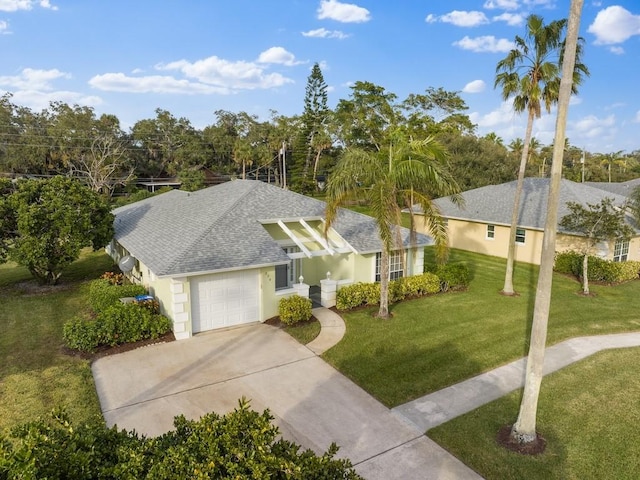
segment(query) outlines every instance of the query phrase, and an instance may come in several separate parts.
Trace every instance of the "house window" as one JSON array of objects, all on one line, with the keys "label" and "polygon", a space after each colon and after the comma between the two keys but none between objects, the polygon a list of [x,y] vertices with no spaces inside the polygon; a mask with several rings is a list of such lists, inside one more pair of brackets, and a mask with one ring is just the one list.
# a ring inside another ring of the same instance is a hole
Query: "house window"
[{"label": "house window", "polygon": [[493,225],[487,225],[486,236],[487,239],[494,239],[495,237],[495,226]]},{"label": "house window", "polygon": [[[389,280],[395,280],[404,276],[403,263],[403,252],[401,251],[390,252],[389,259]],[[375,281],[380,282],[381,259],[382,257],[381,253],[376,253]]]},{"label": "house window", "polygon": [[628,257],[629,247],[629,241],[617,240],[614,246],[614,253],[613,260],[616,262],[626,261]]},{"label": "house window", "polygon": [[523,244],[525,243],[525,239],[526,233],[525,229],[519,228],[517,228],[516,231],[515,243],[519,244]]},{"label": "house window", "polygon": [[[289,264],[281,265],[276,265],[275,270],[275,286],[276,290],[291,288],[294,283],[296,283],[299,275],[300,267],[300,259],[291,259]],[[299,251],[299,247],[282,247],[286,254],[295,253]]]}]

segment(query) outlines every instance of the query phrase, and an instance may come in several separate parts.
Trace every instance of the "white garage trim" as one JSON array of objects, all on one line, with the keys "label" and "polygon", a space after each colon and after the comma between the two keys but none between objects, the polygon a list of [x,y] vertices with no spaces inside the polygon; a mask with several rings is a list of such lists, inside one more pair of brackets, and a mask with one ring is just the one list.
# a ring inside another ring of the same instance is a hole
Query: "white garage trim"
[{"label": "white garage trim", "polygon": [[251,269],[200,276],[190,278],[192,326],[193,333],[256,322],[260,320],[260,305],[259,270]]}]

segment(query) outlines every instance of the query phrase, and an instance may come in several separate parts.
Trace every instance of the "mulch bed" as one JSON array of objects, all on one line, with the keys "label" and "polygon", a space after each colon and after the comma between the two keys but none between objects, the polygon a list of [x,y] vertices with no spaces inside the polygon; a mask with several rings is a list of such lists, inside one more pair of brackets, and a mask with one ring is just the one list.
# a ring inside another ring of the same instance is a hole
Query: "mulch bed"
[{"label": "mulch bed", "polygon": [[64,347],[62,348],[62,352],[67,355],[88,360],[93,361],[99,358],[129,351],[146,346],[151,345],[175,341],[175,337],[172,331],[155,339],[147,339],[136,342],[119,345],[113,347],[109,346],[103,346],[99,347],[92,353],[86,352],[82,352]]},{"label": "mulch bed", "polygon": [[538,455],[544,453],[546,446],[546,440],[538,433],[536,433],[536,440],[528,443],[523,443],[519,442],[511,436],[512,425],[505,425],[498,432],[496,440],[498,444],[507,449],[525,455]]}]

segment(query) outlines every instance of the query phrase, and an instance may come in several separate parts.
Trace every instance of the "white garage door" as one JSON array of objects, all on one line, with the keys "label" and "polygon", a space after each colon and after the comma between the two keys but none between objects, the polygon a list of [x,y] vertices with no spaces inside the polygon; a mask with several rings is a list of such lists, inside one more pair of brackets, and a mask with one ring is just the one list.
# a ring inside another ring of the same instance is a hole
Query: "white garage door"
[{"label": "white garage door", "polygon": [[191,297],[192,329],[193,333],[259,321],[259,272],[255,270],[224,273],[191,278]]}]

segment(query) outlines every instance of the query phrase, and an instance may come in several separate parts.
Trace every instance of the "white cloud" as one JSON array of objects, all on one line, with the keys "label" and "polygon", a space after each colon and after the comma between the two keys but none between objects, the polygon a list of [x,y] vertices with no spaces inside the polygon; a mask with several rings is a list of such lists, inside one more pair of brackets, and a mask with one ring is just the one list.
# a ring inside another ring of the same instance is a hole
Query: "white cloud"
[{"label": "white cloud", "polygon": [[571,123],[571,127],[577,135],[583,138],[596,138],[605,136],[609,136],[615,132],[616,121],[615,116],[612,114],[603,118],[599,118],[594,115],[589,115],[577,121]]},{"label": "white cloud", "polygon": [[639,123],[640,123],[640,110],[636,112],[636,116],[635,117],[634,122]]},{"label": "white cloud", "polygon": [[[33,0],[0,0],[0,11],[13,12],[21,10],[31,10],[36,2]],[[41,7],[57,11],[58,7],[51,5],[49,0],[40,0],[38,3]]]},{"label": "white cloud", "polygon": [[30,10],[32,7],[32,0],[0,0],[0,11],[14,12],[20,10]]},{"label": "white cloud", "polygon": [[299,64],[306,62],[296,61],[295,56],[282,47],[271,47],[259,55],[258,62],[263,63],[280,64],[288,66],[293,66]]},{"label": "white cloud", "polygon": [[465,36],[464,38],[452,44],[462,49],[477,52],[490,52],[494,53],[499,52],[507,52],[515,47],[514,46],[513,42],[505,39],[497,39],[493,36],[483,36],[472,38]]},{"label": "white cloud", "polygon": [[588,32],[596,36],[595,44],[604,45],[622,43],[632,36],[640,34],[640,15],[634,15],[623,7],[619,6],[611,6],[599,11],[594,21],[588,28]]},{"label": "white cloud", "polygon": [[369,10],[354,4],[342,3],[336,0],[322,0],[317,11],[318,15],[317,19],[328,19],[346,23],[361,23],[369,21],[371,17]]},{"label": "white cloud", "polygon": [[505,12],[505,13],[492,17],[493,21],[502,21],[511,26],[519,26],[524,23],[525,17],[521,14],[514,14]]},{"label": "white cloud", "polygon": [[9,26],[8,22],[0,20],[0,34],[10,34]]},{"label": "white cloud", "polygon": [[156,69],[165,71],[172,70],[179,71],[188,78],[195,79],[199,82],[213,87],[226,88],[233,90],[242,89],[266,89],[278,87],[294,81],[278,73],[266,73],[266,66],[253,62],[240,61],[232,62],[214,56],[193,62],[182,60],[176,61],[161,65],[157,65]]},{"label": "white cloud", "polygon": [[487,0],[483,6],[486,9],[495,9],[514,10],[519,8],[519,2],[516,0]]},{"label": "white cloud", "polygon": [[493,128],[513,122],[515,115],[512,107],[512,103],[508,102],[502,102],[500,106],[497,109],[482,115],[476,112],[469,115],[472,122],[477,124],[481,128]]},{"label": "white cloud", "polygon": [[51,9],[55,11],[56,10],[58,10],[58,7],[56,6],[51,5],[49,0],[40,0],[40,6],[43,8]]},{"label": "white cloud", "polygon": [[623,55],[625,52],[624,48],[619,46],[613,46],[609,48],[610,52],[617,55]]},{"label": "white cloud", "polygon": [[437,21],[448,23],[461,27],[472,27],[489,23],[488,19],[483,12],[475,11],[461,11],[455,10],[437,17],[432,14],[428,15],[425,20],[428,23],[433,23]]},{"label": "white cloud", "polygon": [[54,89],[51,81],[61,78],[71,78],[70,74],[55,69],[47,70],[43,70],[24,68],[20,75],[12,76],[0,76],[0,86],[9,87],[20,90],[49,91]]},{"label": "white cloud", "polygon": [[29,108],[35,111],[43,110],[48,108],[51,102],[57,101],[72,105],[76,105],[97,106],[103,104],[102,100],[99,96],[87,95],[77,92],[61,90],[57,91],[46,92],[30,90],[22,90],[12,92],[11,102]]},{"label": "white cloud", "polygon": [[475,80],[466,84],[464,88],[463,87],[462,92],[467,93],[479,93],[485,90],[486,86],[486,83],[482,80]]},{"label": "white cloud", "polygon": [[103,91],[110,91],[136,93],[186,94],[230,94],[231,90],[227,88],[192,82],[184,79],[179,79],[169,76],[154,75],[138,77],[128,76],[122,73],[106,73],[108,74],[97,75],[89,80],[89,84],[93,87]]},{"label": "white cloud", "polygon": [[302,32],[302,35],[306,37],[321,38],[331,38],[344,39],[349,37],[349,35],[337,30],[328,30],[324,28],[318,28],[320,29],[310,30],[306,32]]}]

